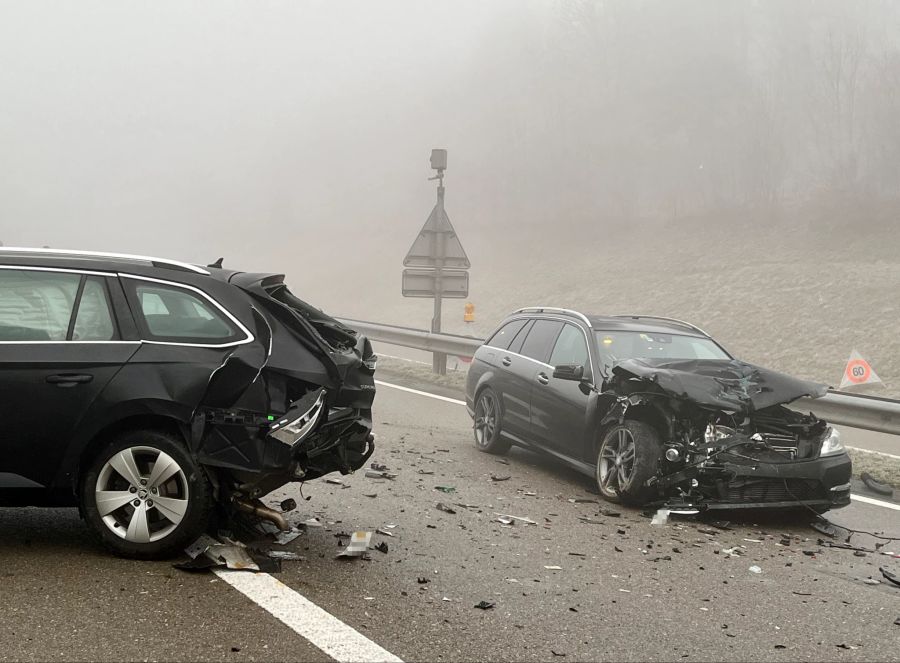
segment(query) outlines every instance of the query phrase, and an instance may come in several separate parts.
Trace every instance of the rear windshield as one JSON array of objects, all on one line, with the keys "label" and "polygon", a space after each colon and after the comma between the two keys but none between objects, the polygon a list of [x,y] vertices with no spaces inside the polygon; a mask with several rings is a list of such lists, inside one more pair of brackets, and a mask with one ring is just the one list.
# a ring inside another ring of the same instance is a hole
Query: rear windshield
[{"label": "rear windshield", "polygon": [[711,340],[706,338],[674,334],[632,331],[594,331],[599,352],[600,364],[606,373],[619,361],[626,359],[666,359],[679,360],[702,359],[730,359],[729,355]]}]

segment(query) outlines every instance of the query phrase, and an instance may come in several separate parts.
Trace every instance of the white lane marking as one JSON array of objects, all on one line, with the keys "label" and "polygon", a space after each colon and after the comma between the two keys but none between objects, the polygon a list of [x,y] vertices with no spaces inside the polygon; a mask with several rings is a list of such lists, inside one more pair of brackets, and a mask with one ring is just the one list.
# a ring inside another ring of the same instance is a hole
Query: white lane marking
[{"label": "white lane marking", "polygon": [[[375,380],[376,384],[397,389],[403,391],[448,402],[459,405],[466,405],[466,402],[442,396],[385,382],[377,380]],[[896,510],[900,510],[900,505],[859,495],[851,494],[851,499],[864,503]],[[900,459],[900,457],[880,452],[858,449],[861,451],[865,451]],[[847,447],[853,449],[857,449],[854,447]]]},{"label": "white lane marking", "polygon": [[896,455],[880,451],[870,450],[852,446],[844,445],[848,449],[865,453],[883,456],[896,460],[900,460],[900,455]]},{"label": "white lane marking", "polygon": [[402,660],[381,647],[269,574],[214,569],[217,576],[243,594],[326,654],[341,663],[359,662],[364,663],[375,663],[379,662],[402,663]]},{"label": "white lane marking", "polygon": [[900,511],[900,504],[893,503],[864,496],[853,494],[851,494],[851,500],[882,507]]},{"label": "white lane marking", "polygon": [[466,405],[465,401],[450,398],[398,385],[377,380],[375,380],[376,385],[384,386],[419,395],[455,404],[464,406]]}]

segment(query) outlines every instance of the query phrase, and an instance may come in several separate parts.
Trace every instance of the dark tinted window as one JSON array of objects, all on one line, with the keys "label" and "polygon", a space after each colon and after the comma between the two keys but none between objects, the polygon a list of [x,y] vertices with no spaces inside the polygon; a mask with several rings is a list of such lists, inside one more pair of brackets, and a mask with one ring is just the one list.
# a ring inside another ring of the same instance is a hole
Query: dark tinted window
[{"label": "dark tinted window", "polygon": [[524,326],[527,320],[515,320],[501,327],[490,339],[487,344],[496,348],[508,349],[517,334]]},{"label": "dark tinted window", "polygon": [[582,365],[585,369],[584,377],[590,378],[590,364],[587,345],[584,332],[580,328],[570,324],[566,324],[556,341],[549,363],[554,366],[565,364]]},{"label": "dark tinted window", "polygon": [[520,353],[523,343],[534,323],[534,320],[529,320],[525,326],[519,331],[508,348],[510,352]]},{"label": "dark tinted window", "polygon": [[521,354],[529,357],[541,362],[547,362],[552,347],[563,326],[562,322],[547,320],[537,320],[529,332],[522,347]]},{"label": "dark tinted window", "polygon": [[145,336],[148,340],[194,343],[225,343],[239,340],[243,335],[233,322],[227,318],[210,300],[185,288],[130,279],[126,279],[126,284],[130,286],[132,294],[137,303]]}]

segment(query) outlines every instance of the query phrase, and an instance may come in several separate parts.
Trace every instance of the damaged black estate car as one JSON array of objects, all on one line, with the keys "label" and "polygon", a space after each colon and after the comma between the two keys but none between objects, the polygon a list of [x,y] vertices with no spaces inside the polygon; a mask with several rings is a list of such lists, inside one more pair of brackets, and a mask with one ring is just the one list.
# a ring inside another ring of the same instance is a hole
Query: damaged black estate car
[{"label": "damaged black estate car", "polygon": [[150,557],[176,552],[207,528],[215,515],[231,511],[248,512],[287,528],[282,513],[264,506],[258,498],[289,482],[313,479],[332,472],[348,473],[361,467],[374,451],[371,415],[376,357],[368,340],[294,296],[280,275],[229,271],[218,263],[205,267],[157,258],[69,251],[0,248],[0,371],[3,454],[0,458],[0,505],[77,506],[89,525],[106,544],[123,556]]},{"label": "damaged black estate car", "polygon": [[681,321],[650,316],[588,316],[561,308],[523,308],[508,317],[477,351],[467,377],[466,400],[478,449],[491,453],[505,453],[513,443],[545,452],[595,477],[600,493],[609,501],[640,505],[655,503],[691,510],[751,508],[806,508],[821,512],[849,504],[851,464],[837,429],[816,417],[786,407],[800,397],[822,397],[828,388],[736,360],[701,329]]}]

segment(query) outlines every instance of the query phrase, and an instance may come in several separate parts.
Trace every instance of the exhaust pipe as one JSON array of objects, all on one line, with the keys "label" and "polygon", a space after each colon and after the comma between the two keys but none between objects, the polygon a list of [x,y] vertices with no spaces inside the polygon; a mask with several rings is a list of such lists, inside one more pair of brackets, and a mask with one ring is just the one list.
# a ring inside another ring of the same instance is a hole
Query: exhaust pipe
[{"label": "exhaust pipe", "polygon": [[290,531],[291,528],[286,519],[281,513],[264,505],[260,500],[256,500],[252,503],[233,496],[232,501],[237,510],[244,513],[250,514],[273,523],[282,531]]}]

